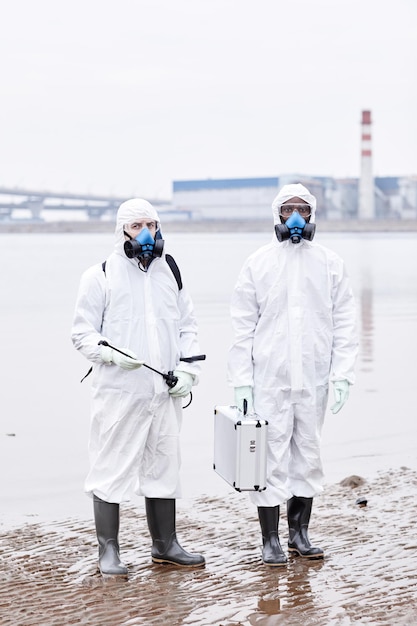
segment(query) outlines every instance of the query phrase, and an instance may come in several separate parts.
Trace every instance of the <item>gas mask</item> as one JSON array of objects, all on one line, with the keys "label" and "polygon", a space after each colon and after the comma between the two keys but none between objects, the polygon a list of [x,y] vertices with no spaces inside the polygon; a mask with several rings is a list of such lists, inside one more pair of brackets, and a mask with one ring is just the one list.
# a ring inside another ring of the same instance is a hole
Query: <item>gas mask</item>
[{"label": "gas mask", "polygon": [[310,241],[314,238],[316,224],[307,222],[297,211],[293,211],[289,218],[285,222],[275,225],[275,230],[276,236],[279,242],[291,239],[292,243],[299,243],[302,238]]},{"label": "gas mask", "polygon": [[[148,259],[149,261],[153,258],[162,256],[164,241],[159,230],[157,231],[154,239],[150,231],[147,227],[144,227],[136,237],[137,238],[132,238],[124,243],[124,250],[127,257],[131,258]],[[125,232],[128,237],[129,235]]]}]

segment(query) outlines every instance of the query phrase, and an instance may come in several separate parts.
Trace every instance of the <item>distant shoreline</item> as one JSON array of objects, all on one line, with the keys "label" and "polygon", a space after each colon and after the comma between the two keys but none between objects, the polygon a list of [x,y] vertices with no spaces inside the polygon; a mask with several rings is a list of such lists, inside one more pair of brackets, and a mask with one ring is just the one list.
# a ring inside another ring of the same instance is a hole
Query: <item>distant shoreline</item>
[{"label": "distant shoreline", "polygon": [[[87,221],[19,222],[0,222],[0,234],[5,233],[102,233],[113,232],[115,225],[114,221],[89,220]],[[252,231],[261,232],[269,232],[272,228],[272,220],[206,220],[202,221],[190,220],[167,221],[163,223],[163,232],[248,232]],[[317,229],[323,232],[417,232],[417,220],[346,220],[322,221],[318,220]]]}]

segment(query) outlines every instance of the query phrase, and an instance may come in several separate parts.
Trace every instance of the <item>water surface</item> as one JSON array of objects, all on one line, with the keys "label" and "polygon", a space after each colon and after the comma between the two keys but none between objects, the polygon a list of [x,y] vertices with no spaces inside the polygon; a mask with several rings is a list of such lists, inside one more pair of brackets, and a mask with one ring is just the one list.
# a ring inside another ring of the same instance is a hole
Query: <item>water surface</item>
[{"label": "water surface", "polygon": [[[35,515],[53,519],[75,515],[91,515],[90,502],[83,493],[83,480],[86,472],[90,382],[79,383],[90,365],[71,347],[70,332],[73,310],[80,275],[89,265],[104,260],[113,247],[113,234],[4,234],[0,236],[1,354],[0,494],[4,518]],[[360,344],[356,383],[346,406],[335,417],[328,410],[323,435],[323,456],[327,483],[333,483],[352,473],[370,477],[379,471],[406,466],[416,469],[417,426],[415,400],[417,337],[417,234],[318,234],[317,241],[333,249],[344,258],[350,274],[358,308]],[[165,231],[166,247],[176,258],[193,298],[199,323],[201,349],[208,355],[192,405],[185,411],[183,431],[183,490],[185,499],[201,495],[226,495],[231,490],[212,470],[212,420],[214,405],[233,403],[233,394],[226,381],[226,359],[231,336],[228,308],[231,291],[242,263],[248,254],[270,240],[269,233],[171,234]]]}]

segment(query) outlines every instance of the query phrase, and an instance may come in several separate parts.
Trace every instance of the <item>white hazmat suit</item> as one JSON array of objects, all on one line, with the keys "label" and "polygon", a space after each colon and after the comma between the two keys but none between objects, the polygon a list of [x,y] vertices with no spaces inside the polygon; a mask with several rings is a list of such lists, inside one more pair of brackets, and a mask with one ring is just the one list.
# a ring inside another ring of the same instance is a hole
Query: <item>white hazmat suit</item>
[{"label": "white hazmat suit", "polygon": [[[322,491],[323,475],[320,453],[320,438],[328,397],[328,380],[354,382],[354,367],[357,351],[357,341],[355,329],[355,307],[352,292],[342,259],[332,251],[314,242],[303,239],[295,245],[290,239],[279,243],[274,233],[272,241],[258,250],[247,259],[241,271],[232,297],[231,314],[235,338],[230,350],[228,364],[230,384],[234,387],[252,386],[255,412],[269,423],[269,436],[267,458],[267,487],[265,491],[250,493],[251,500],[259,507],[274,507],[283,503],[293,496],[311,498]],[[279,211],[282,204],[292,198],[300,198],[310,204],[312,211],[311,222],[315,221],[316,200],[302,184],[292,184],[283,187],[272,205],[275,225],[280,223]]]},{"label": "white hazmat suit", "polygon": [[179,436],[181,425],[183,398],[171,396],[165,380],[158,374],[144,367],[138,369],[126,370],[102,361],[99,341],[105,339],[113,346],[130,350],[149,366],[161,372],[178,369],[194,375],[194,385],[198,382],[199,364],[180,362],[180,357],[191,357],[199,354],[197,327],[191,300],[185,286],[180,290],[163,252],[162,257],[153,259],[146,272],[140,270],[137,259],[129,259],[124,252],[124,226],[144,217],[159,223],[159,217],[152,205],[145,200],[135,199],[123,203],[118,210],[115,235],[116,241],[114,250],[106,260],[104,272],[101,262],[87,270],[82,276],[76,306],[72,332],[73,345],[93,364],[91,422],[89,446],[90,470],[85,483],[86,492],[110,503],[119,503],[128,501],[133,492],[149,498],[176,498],[181,495],[179,478],[180,456]]}]

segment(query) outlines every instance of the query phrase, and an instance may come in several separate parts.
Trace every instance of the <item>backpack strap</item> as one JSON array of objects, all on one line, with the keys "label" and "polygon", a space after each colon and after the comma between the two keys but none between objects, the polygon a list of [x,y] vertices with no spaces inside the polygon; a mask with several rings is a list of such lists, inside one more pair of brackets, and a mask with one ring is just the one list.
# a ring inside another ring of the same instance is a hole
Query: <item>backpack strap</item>
[{"label": "backpack strap", "polygon": [[168,264],[176,280],[178,287],[179,290],[181,290],[183,286],[182,284],[182,280],[180,271],[176,262],[173,257],[169,254],[166,254],[165,256]]},{"label": "backpack strap", "polygon": [[[183,286],[182,281],[181,275],[180,271],[176,262],[172,256],[166,253],[165,257],[168,264],[176,280],[178,287],[179,290],[181,290]],[[106,271],[106,262],[105,260],[102,264],[102,269],[105,275]]]}]

